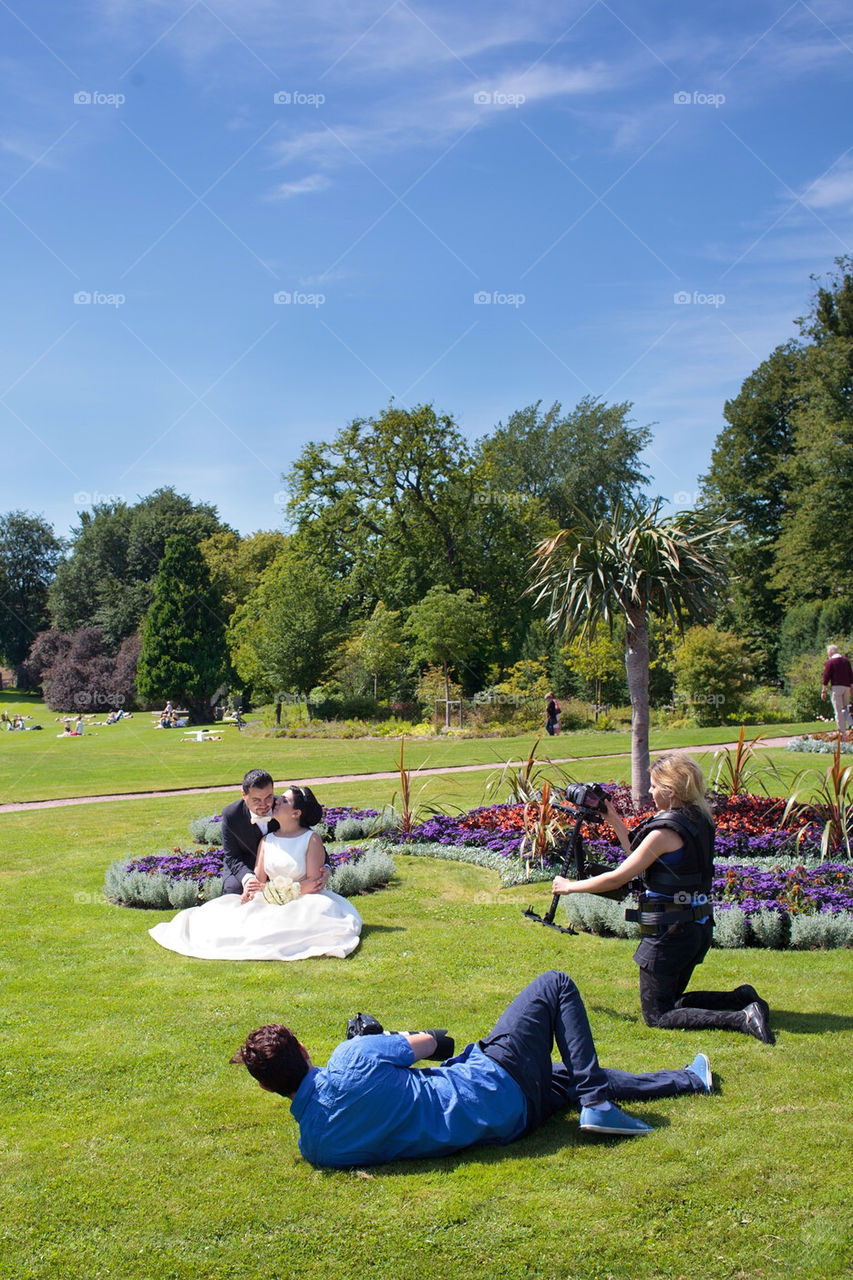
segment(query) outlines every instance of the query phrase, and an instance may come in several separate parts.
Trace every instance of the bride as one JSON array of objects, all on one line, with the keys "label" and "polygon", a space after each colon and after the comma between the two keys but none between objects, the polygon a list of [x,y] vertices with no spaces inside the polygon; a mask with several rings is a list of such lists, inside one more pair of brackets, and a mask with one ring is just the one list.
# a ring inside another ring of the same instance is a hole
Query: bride
[{"label": "bride", "polygon": [[319,837],[310,827],[322,818],[322,809],[310,789],[291,786],[276,801],[272,812],[280,828],[262,838],[253,881],[249,881],[243,895],[229,894],[180,912],[171,921],[158,924],[148,931],[160,945],[187,956],[205,959],[242,960],[297,960],[315,956],[345,957],[358,947],[362,922],[357,910],[343,897],[324,888],[325,849]]}]

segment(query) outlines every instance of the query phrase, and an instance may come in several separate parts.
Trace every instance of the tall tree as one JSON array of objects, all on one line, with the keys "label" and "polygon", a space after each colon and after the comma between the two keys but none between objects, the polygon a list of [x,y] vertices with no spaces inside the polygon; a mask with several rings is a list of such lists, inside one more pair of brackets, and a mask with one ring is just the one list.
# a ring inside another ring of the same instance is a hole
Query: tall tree
[{"label": "tall tree", "polygon": [[156,576],[169,537],[180,532],[197,544],[223,528],[214,506],[195,502],[170,487],[161,488],[131,506],[124,502],[101,503],[82,513],[68,557],[59,565],[49,599],[53,627],[70,633],[82,627],[98,626],[103,630],[107,643],[116,649],[123,638],[137,631],[152,601]]},{"label": "tall tree", "polygon": [[482,604],[468,588],[453,593],[443,586],[435,586],[420,601],[410,609],[405,629],[414,641],[412,654],[415,660],[441,666],[445,689],[445,723],[450,725],[450,671],[454,670],[464,680],[467,660],[477,647],[485,628],[485,612]]},{"label": "tall tree", "polygon": [[378,699],[380,682],[391,681],[406,668],[406,654],[399,612],[388,609],[380,600],[369,618],[348,644],[349,651],[360,661],[372,680],[374,700]]},{"label": "tall tree", "polygon": [[748,644],[756,669],[766,678],[775,677],[779,632],[785,607],[772,583],[777,544],[786,508],[790,480],[786,467],[795,445],[795,414],[799,400],[804,353],[793,341],[777,347],[759,367],[746,378],[738,395],[723,406],[726,426],[717,437],[708,473],[702,478],[702,503],[712,513],[733,523],[728,548],[734,571],[730,590],[721,608],[720,623],[735,630]]},{"label": "tall tree", "polygon": [[848,514],[853,496],[853,257],[836,259],[836,271],[817,287],[809,313],[797,321],[801,337],[776,349],[744,383],[740,395],[726,405],[727,426],[718,438],[709,472],[703,483],[704,505],[735,524],[730,551],[737,577],[718,620],[747,640],[760,675],[772,676],[782,621],[787,608],[800,601],[853,597],[847,581],[853,542]]},{"label": "tall tree", "polygon": [[716,594],[726,580],[722,547],[728,526],[693,512],[681,512],[672,517],[659,519],[661,498],[648,507],[638,499],[627,504],[617,503],[610,514],[594,521],[578,513],[573,526],[544,541],[537,550],[532,587],[538,602],[548,602],[548,624],[569,642],[577,635],[591,638],[603,623],[610,629],[618,616],[626,621],[625,663],[632,708],[632,795],[637,807],[648,798],[650,778],[649,743],[649,619],[652,614],[671,618],[681,627],[685,619],[702,620],[711,614]]},{"label": "tall tree", "polygon": [[212,583],[209,570],[196,541],[188,534],[179,533],[169,537],[156,577],[153,601],[142,630],[142,643],[137,674],[137,687],[140,700],[147,703],[169,699],[176,704],[183,703],[198,722],[211,718],[211,698],[227,673],[225,630],[220,598]]},{"label": "tall tree", "polygon": [[334,589],[321,566],[295,545],[289,544],[262,574],[258,586],[234,612],[228,630],[233,663],[239,677],[251,686],[254,696],[275,698],[276,718],[280,719],[281,699],[286,695],[304,696],[310,714],[308,695],[324,674],[341,633]]},{"label": "tall tree", "polygon": [[347,584],[348,596],[366,600],[370,611],[381,596],[391,608],[408,607],[435,583],[437,571],[454,584],[459,572],[462,539],[469,521],[473,495],[468,449],[451,417],[437,414],[431,404],[404,410],[391,404],[376,419],[356,419],[338,433],[331,445],[310,443],[296,460],[289,480],[291,496],[290,510],[302,532],[310,525],[310,546],[336,579]]},{"label": "tall tree", "polygon": [[219,590],[226,616],[230,617],[236,607],[244,601],[257,586],[261,575],[288,543],[286,535],[275,531],[262,531],[243,537],[229,529],[223,529],[203,541],[199,546],[211,572],[213,583]]},{"label": "tall tree", "polygon": [[640,456],[653,437],[649,428],[632,426],[630,401],[609,406],[590,396],[583,398],[574,409],[565,414],[559,401],[543,412],[540,401],[512,414],[506,423],[479,442],[478,451],[482,471],[501,492],[538,499],[545,513],[559,527],[565,527],[576,508],[591,517],[601,515],[618,502],[626,499],[649,478]]},{"label": "tall tree", "polygon": [[46,626],[48,619],[47,603],[49,587],[61,555],[62,547],[52,528],[42,517],[19,510],[0,515],[0,657],[12,667],[22,664],[38,633]]}]

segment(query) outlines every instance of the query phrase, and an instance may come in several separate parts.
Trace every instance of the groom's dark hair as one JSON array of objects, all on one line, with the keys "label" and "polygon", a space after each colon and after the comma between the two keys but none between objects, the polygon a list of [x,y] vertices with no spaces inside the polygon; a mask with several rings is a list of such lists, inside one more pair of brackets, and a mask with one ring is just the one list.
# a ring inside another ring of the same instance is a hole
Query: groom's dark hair
[{"label": "groom's dark hair", "polygon": [[273,785],[273,778],[268,772],[262,769],[252,769],[244,777],[242,783],[242,790],[245,795],[251,788],[265,788]]},{"label": "groom's dark hair", "polygon": [[232,1063],[245,1065],[252,1076],[266,1088],[284,1096],[290,1096],[295,1093],[308,1070],[308,1064],[296,1036],[288,1027],[280,1024],[262,1026],[249,1034],[244,1044],[230,1059]]}]

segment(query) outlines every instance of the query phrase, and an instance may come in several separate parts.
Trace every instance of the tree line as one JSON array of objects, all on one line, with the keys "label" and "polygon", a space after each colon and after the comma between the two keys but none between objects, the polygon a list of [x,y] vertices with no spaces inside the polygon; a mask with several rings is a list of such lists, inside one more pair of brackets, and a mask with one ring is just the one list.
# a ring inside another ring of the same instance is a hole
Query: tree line
[{"label": "tree line", "polygon": [[[392,402],[373,418],[353,420],[328,441],[308,443],[283,477],[289,496],[287,532],[265,531],[243,538],[221,521],[215,508],[164,487],[134,503],[95,504],[65,542],[40,516],[16,510],[0,517],[0,658],[60,709],[93,686],[84,673],[95,671],[102,701],[180,699],[200,714],[221,691],[239,689],[256,700],[306,697],[312,690],[340,704],[357,699],[403,703],[416,697],[418,676],[433,670],[437,697],[494,689],[527,663],[563,694],[590,682],[636,695],[637,655],[646,689],[659,701],[673,698],[676,636],[684,624],[711,624],[692,638],[691,661],[705,684],[728,663],[732,680],[778,682],[806,654],[853,631],[853,596],[845,576],[852,534],[844,517],[853,476],[853,278],[850,259],[839,259],[827,282],[818,284],[810,312],[797,322],[800,337],[776,348],[727,403],[697,510],[663,519],[659,502],[644,495],[649,476],[641,460],[652,430],[632,422],[630,402],[608,405],[589,396],[570,409],[538,402],[514,413],[479,441],[467,442],[454,419],[428,403],[405,410]],[[628,661],[620,677],[613,664],[612,642]]]}]

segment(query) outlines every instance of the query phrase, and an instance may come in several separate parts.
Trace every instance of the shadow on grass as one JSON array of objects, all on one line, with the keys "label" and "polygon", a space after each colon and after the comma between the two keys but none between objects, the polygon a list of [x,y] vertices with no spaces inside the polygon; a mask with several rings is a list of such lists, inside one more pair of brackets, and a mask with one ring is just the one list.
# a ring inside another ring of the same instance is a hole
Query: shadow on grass
[{"label": "shadow on grass", "polygon": [[640,1021],[639,1015],[627,1013],[621,1010],[617,1010],[610,1007],[593,1003],[589,1003],[588,1008],[590,1012],[594,1012],[625,1023],[636,1024]]},{"label": "shadow on grass", "polygon": [[774,1031],[783,1030],[798,1034],[806,1034],[837,1033],[853,1029],[853,1016],[838,1014],[830,1012],[815,1012],[811,1013],[779,1010],[774,1007],[771,1012],[771,1024]]},{"label": "shadow on grass", "polygon": [[[496,1164],[505,1159],[539,1159],[545,1156],[561,1154],[573,1149],[601,1146],[608,1148],[616,1146],[630,1146],[635,1140],[624,1136],[587,1134],[580,1134],[577,1114],[570,1111],[565,1116],[552,1118],[533,1133],[506,1144],[488,1144],[476,1145],[451,1155],[425,1159],[409,1159],[348,1169],[317,1169],[320,1173],[328,1175],[346,1173],[367,1178],[408,1176],[429,1173],[446,1173],[471,1164]],[[642,1117],[656,1131],[670,1127],[670,1118],[645,1111]]]}]

